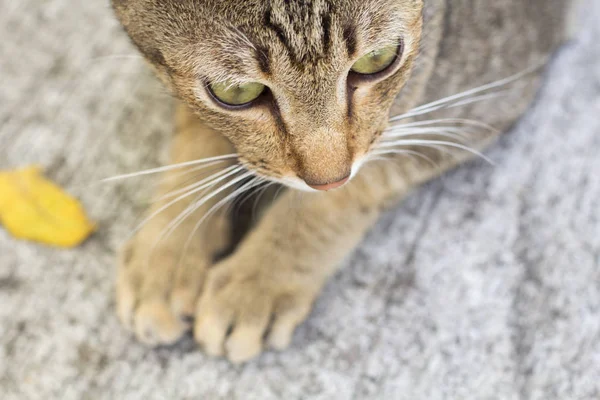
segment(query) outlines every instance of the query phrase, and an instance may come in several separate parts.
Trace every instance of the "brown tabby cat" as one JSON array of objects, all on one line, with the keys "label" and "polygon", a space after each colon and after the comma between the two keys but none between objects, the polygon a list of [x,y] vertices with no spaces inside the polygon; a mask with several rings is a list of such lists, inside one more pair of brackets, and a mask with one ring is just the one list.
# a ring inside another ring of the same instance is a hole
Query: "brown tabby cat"
[{"label": "brown tabby cat", "polygon": [[[525,112],[533,97],[539,73],[533,71],[501,80],[540,64],[563,40],[569,0],[112,0],[117,15],[131,38],[169,88],[183,101],[178,107],[171,161],[180,165],[164,168],[166,178],[160,186],[160,200],[123,253],[117,283],[117,304],[120,320],[142,341],[152,345],[173,343],[193,325],[195,337],[209,355],[226,355],[234,363],[256,357],[265,345],[279,350],[289,346],[294,330],[306,317],[328,277],[360,241],[386,207],[394,204],[413,188],[474,155]],[[235,197],[274,182],[287,188],[267,208],[230,257],[215,264],[214,257],[233,243],[230,213],[222,207]]]}]

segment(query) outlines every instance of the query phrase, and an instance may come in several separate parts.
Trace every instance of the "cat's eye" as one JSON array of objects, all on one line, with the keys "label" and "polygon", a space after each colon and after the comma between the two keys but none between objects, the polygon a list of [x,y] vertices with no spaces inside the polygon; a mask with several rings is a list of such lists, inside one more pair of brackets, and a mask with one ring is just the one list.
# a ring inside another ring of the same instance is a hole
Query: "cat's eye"
[{"label": "cat's eye", "polygon": [[352,71],[362,75],[372,75],[383,71],[392,65],[399,55],[401,46],[393,45],[372,51],[364,56],[354,63],[351,69]]},{"label": "cat's eye", "polygon": [[241,106],[250,103],[258,98],[266,89],[265,85],[255,82],[239,84],[234,84],[227,82],[221,82],[223,83],[210,84],[209,88],[213,96],[218,100],[226,105],[233,106]]}]

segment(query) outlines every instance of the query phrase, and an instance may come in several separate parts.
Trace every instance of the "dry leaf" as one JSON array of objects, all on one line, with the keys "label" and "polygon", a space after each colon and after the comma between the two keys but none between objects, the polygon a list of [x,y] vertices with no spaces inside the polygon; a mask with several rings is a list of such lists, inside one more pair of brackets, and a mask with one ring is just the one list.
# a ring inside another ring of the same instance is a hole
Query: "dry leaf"
[{"label": "dry leaf", "polygon": [[14,237],[40,242],[45,244],[63,247],[74,247],[84,241],[95,229],[94,224],[89,221],[81,205],[72,197],[56,185],[44,178],[39,167],[27,167],[19,170],[4,172],[0,172],[0,222]]}]

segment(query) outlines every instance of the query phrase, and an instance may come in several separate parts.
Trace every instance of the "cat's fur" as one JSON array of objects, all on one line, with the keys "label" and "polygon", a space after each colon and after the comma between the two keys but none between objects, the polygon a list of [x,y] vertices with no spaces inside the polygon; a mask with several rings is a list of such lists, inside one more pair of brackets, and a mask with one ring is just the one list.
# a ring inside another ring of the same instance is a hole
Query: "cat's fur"
[{"label": "cat's fur", "polygon": [[[174,343],[193,323],[195,337],[209,354],[224,355],[236,363],[258,355],[264,344],[279,350],[289,345],[295,327],[306,318],[324,283],[377,219],[381,211],[403,197],[413,187],[470,157],[468,153],[452,153],[417,146],[408,147],[426,157],[414,159],[400,155],[386,160],[368,160],[377,150],[390,116],[399,115],[415,107],[517,73],[545,59],[563,40],[569,0],[426,0],[112,0],[116,13],[133,41],[183,103],[178,107],[171,159],[175,163],[234,153],[240,156],[218,166],[224,168],[238,162],[259,175],[304,191],[311,184],[328,184],[352,174],[352,179],[344,186],[328,192],[299,193],[296,189],[285,190],[269,207],[230,257],[213,265],[213,256],[229,246],[233,234],[228,213],[221,209],[196,230],[197,220],[234,189],[229,187],[197,209],[167,236],[160,236],[171,221],[192,204],[196,196],[189,196],[163,210],[168,201],[159,202],[151,211],[161,211],[144,226],[123,252],[117,283],[117,306],[120,319],[144,342],[151,344]],[[479,121],[504,131],[520,116],[533,98],[538,74],[531,74],[517,82],[519,87],[504,97],[429,114],[427,118],[459,118]],[[240,110],[226,110],[210,99],[204,84],[225,79],[233,81],[262,81],[272,91],[255,106]],[[359,56],[384,45],[401,42],[405,48],[396,68],[387,76],[371,83],[346,79],[351,65]],[[185,183],[190,177],[169,171],[160,191],[162,195]],[[480,149],[497,135],[485,129],[470,137],[469,146]],[[184,246],[192,232],[194,237],[182,258]]]}]

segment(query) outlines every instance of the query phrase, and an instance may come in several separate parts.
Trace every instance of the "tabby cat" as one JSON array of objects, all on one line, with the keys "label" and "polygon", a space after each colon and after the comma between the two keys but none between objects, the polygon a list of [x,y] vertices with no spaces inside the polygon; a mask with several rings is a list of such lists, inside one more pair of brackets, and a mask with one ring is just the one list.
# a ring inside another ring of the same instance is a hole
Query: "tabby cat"
[{"label": "tabby cat", "polygon": [[[289,345],[295,328],[306,319],[325,282],[382,214],[415,187],[479,153],[526,110],[534,96],[542,64],[564,39],[570,1],[559,0],[112,0],[116,14],[134,43],[178,100],[171,153],[173,165],[164,168],[157,203],[122,253],[117,277],[117,312],[123,324],[141,341],[150,345],[173,343],[190,329],[207,354],[225,356],[234,363],[252,359],[265,348],[284,349]],[[279,190],[255,199],[260,216],[228,257],[215,262],[216,256],[231,247],[237,232],[232,222],[232,200],[274,188]]]}]

